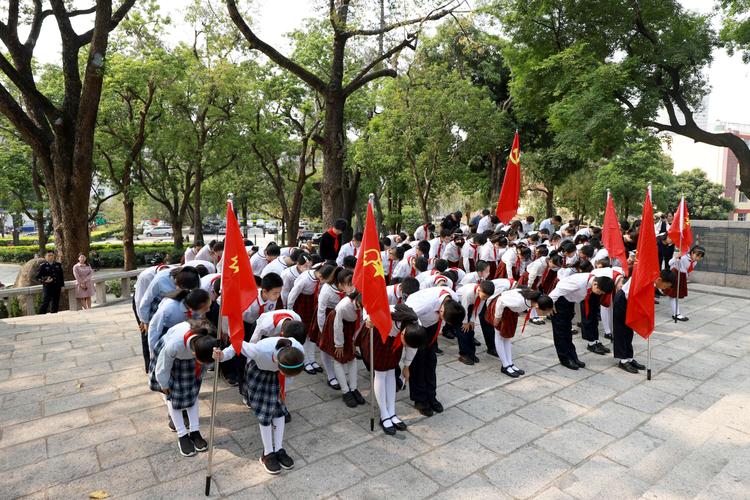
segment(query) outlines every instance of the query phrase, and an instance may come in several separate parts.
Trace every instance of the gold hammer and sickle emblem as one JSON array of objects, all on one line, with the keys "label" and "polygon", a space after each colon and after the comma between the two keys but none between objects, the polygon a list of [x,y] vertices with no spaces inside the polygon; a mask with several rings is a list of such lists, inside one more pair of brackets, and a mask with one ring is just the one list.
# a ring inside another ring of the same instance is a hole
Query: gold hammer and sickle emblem
[{"label": "gold hammer and sickle emblem", "polygon": [[235,273],[239,273],[238,258],[239,257],[235,256],[231,258],[231,262],[229,266],[228,267]]},{"label": "gold hammer and sickle emblem", "polygon": [[[384,270],[382,264],[381,255],[379,251],[375,249],[368,249],[365,253],[363,259],[363,265],[368,266],[372,265],[375,269],[373,278],[379,276],[384,278]],[[374,257],[372,256],[374,253]]]},{"label": "gold hammer and sickle emblem", "polygon": [[511,152],[509,157],[511,161],[512,162],[517,164],[519,161],[520,157],[520,153],[519,148],[513,148]]}]

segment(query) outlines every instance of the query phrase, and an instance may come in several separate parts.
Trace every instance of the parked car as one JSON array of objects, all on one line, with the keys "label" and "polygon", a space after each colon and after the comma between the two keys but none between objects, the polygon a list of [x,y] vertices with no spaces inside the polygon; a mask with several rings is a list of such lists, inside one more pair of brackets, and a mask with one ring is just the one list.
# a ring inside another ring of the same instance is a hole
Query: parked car
[{"label": "parked car", "polygon": [[218,234],[222,235],[226,235],[226,227],[227,226],[223,225],[218,229]]},{"label": "parked car", "polygon": [[262,219],[257,219],[255,223],[255,227],[260,228],[264,228],[265,226],[265,221]]},{"label": "parked car", "polygon": [[252,220],[248,220],[247,223],[247,228],[251,229],[252,228],[254,227],[254,224]]},{"label": "parked car", "polygon": [[165,225],[160,225],[149,228],[145,230],[145,236],[149,237],[156,236],[163,236],[168,237],[172,236],[172,230],[171,226]]},{"label": "parked car", "polygon": [[312,242],[315,244],[320,244],[320,243],[323,233],[315,233],[312,238]]},{"label": "parked car", "polygon": [[312,239],[315,234],[315,231],[301,230],[298,234],[298,242],[304,242],[309,240]]},{"label": "parked car", "polygon": [[265,225],[265,229],[266,233],[271,234],[277,234],[278,232],[278,228],[275,223],[271,222],[270,222]]}]

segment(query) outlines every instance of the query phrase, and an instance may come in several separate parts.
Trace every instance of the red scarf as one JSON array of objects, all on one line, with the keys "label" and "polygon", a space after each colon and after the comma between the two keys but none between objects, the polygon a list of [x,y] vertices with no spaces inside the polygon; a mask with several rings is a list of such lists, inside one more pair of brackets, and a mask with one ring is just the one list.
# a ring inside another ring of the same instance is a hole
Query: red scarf
[{"label": "red scarf", "polygon": [[[588,285],[586,295],[584,299],[584,310],[586,318],[590,317],[589,316],[589,300],[592,293],[592,288]],[[593,280],[595,276],[594,275],[590,275],[587,283],[590,284],[592,280]]]},{"label": "red scarf", "polygon": [[471,259],[475,261],[476,264],[478,253],[478,245],[474,244],[470,244],[470,245],[473,250],[473,259]]},{"label": "red scarf", "polygon": [[400,304],[402,301],[402,296],[400,296],[397,292],[399,285],[400,284],[395,284],[397,285],[393,285],[393,293],[395,297],[396,295],[397,300],[397,304]]},{"label": "red scarf", "polygon": [[334,232],[334,228],[330,227],[327,231],[328,234],[333,237],[334,242],[333,245],[334,250],[337,252],[339,251],[339,239],[338,235]]},{"label": "red scarf", "polygon": [[526,314],[522,328],[521,334],[522,332],[523,334],[528,321],[529,321],[532,309],[529,309]]},{"label": "red scarf", "polygon": [[[202,365],[196,358],[195,363],[195,377],[198,378],[201,376],[202,369]],[[195,336],[195,335],[192,331],[188,331],[184,336],[183,338],[184,342],[184,346],[187,347],[188,343],[191,338]]]},{"label": "red scarf", "polygon": [[477,319],[479,311],[478,312],[479,305],[481,301],[481,298],[477,292],[479,288],[480,285],[476,284],[474,288],[475,299],[473,307],[473,315],[475,320]]},{"label": "red scarf", "polygon": [[[439,316],[437,327],[436,331],[429,345],[434,345],[437,340],[438,336],[440,333],[442,325],[442,318]],[[439,299],[445,296],[445,295],[449,295],[449,291],[443,290],[439,293]],[[444,299],[442,299],[440,305],[442,306]]]},{"label": "red scarf", "polygon": [[287,319],[293,319],[293,317],[290,313],[281,312],[279,313],[274,314],[273,319],[273,324],[275,328],[283,321]]}]

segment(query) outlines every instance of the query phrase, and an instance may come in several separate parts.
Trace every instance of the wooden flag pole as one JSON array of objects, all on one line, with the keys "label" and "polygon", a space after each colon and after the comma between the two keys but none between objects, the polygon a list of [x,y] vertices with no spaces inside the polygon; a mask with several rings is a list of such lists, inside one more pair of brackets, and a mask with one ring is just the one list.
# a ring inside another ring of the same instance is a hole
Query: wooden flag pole
[{"label": "wooden flag pole", "polygon": [[[214,376],[211,400],[211,413],[209,435],[209,441],[208,456],[207,471],[205,483],[205,497],[210,495],[213,459],[215,420],[217,400],[217,395],[220,367],[220,363],[214,359]],[[220,306],[217,328],[217,338],[220,343],[222,336],[222,331],[223,321],[222,312]],[[228,203],[232,203],[233,194],[229,192],[228,197]]]}]

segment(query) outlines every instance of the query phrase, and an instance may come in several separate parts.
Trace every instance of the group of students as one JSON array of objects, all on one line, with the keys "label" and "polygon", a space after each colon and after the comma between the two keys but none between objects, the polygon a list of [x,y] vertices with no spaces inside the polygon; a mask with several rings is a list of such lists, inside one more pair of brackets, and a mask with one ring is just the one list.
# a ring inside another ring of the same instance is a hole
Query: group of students
[{"label": "group of students", "polygon": [[[581,334],[589,351],[602,356],[611,352],[599,339],[599,321],[604,325],[605,337],[613,338],[614,354],[623,370],[636,373],[645,367],[633,359],[632,332],[625,324],[629,282],[624,281],[623,265],[633,266],[633,254],[626,263],[612,262],[601,244],[601,230],[595,227],[578,227],[574,220],[564,225],[559,215],[542,221],[537,231],[533,217],[503,225],[486,210],[466,227],[460,213],[448,215],[437,230],[433,224],[421,225],[411,236],[403,233],[384,236],[380,241],[392,324],[385,341],[371,322],[352,280],[363,236],[358,232],[344,244],[345,221],[339,220],[324,233],[317,252],[270,243],[264,248],[248,247],[248,256],[259,290],[257,298],[243,314],[245,336],[239,352],[215,334],[220,320],[222,245],[221,241],[187,251],[182,265],[156,265],[143,271],[137,280],[133,306],[142,335],[144,363],[151,389],[163,394],[168,411],[170,428],[177,433],[180,454],[189,457],[208,448],[200,433],[197,400],[203,374],[208,369],[219,369],[229,385],[238,387],[243,402],[257,418],[264,450],[259,462],[272,475],[295,465],[283,447],[284,426],[292,420],[286,404],[286,391],[295,376],[324,374],[329,388],[340,392],[343,403],[350,408],[366,403],[358,388],[359,358],[374,375],[373,391],[380,411],[380,428],[389,436],[408,428],[395,411],[396,392],[407,387],[415,408],[426,417],[444,411],[437,397],[437,356],[442,355],[439,336],[458,341],[459,361],[470,366],[480,361],[476,354],[480,341],[474,330],[479,330],[488,355],[499,358],[501,372],[514,379],[525,374],[513,361],[512,339],[530,324],[541,325],[551,319],[555,349],[562,365],[575,371],[584,366],[572,341],[576,305],[580,306]],[[674,259],[674,268],[687,275],[706,252],[697,246],[688,254]],[[654,287],[670,294],[676,280],[674,271],[664,270]],[[625,231],[624,242],[634,248],[638,229]],[[680,280],[680,297],[686,295],[686,275]]]}]

